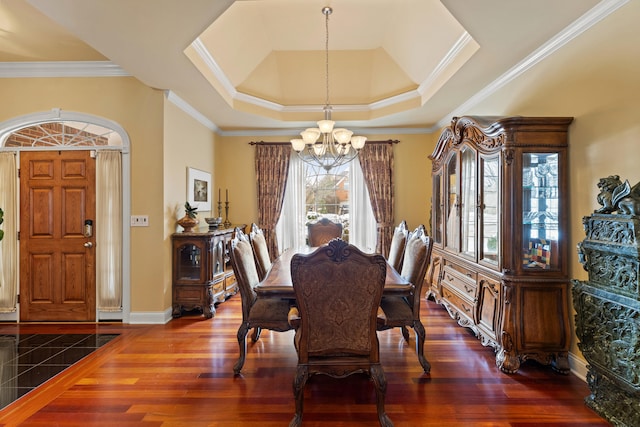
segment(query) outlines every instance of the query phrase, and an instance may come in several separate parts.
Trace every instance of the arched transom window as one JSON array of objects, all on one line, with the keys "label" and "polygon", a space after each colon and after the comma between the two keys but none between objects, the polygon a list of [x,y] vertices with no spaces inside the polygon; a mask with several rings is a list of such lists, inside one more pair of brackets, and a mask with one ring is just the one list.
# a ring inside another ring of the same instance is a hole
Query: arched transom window
[{"label": "arched transom window", "polygon": [[120,134],[114,130],[90,123],[70,121],[51,121],[28,126],[20,129],[14,130],[6,136],[4,143],[4,147],[58,147],[63,146],[71,148],[74,147],[122,147],[122,139]]}]

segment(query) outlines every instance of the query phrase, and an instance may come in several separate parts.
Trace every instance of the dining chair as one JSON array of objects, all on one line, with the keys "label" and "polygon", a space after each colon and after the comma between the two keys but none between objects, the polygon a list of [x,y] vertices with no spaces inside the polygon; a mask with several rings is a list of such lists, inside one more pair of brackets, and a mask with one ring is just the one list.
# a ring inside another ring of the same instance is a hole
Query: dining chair
[{"label": "dining chair", "polygon": [[419,361],[425,373],[429,372],[431,367],[424,354],[425,329],[420,319],[420,305],[422,297],[422,288],[427,268],[429,264],[433,245],[433,239],[425,233],[425,226],[421,225],[410,233],[405,247],[403,265],[400,273],[403,277],[414,285],[414,292],[408,297],[397,297],[391,296],[382,298],[380,306],[384,314],[381,318],[377,330],[385,330],[400,327],[404,338],[408,343],[409,339],[408,327],[413,327],[416,337],[416,350]]},{"label": "dining chair", "polygon": [[239,374],[245,362],[247,345],[246,337],[250,329],[255,328],[252,338],[255,342],[259,339],[261,328],[277,331],[286,331],[292,329],[288,320],[290,305],[288,300],[277,297],[262,297],[258,298],[254,288],[260,281],[258,275],[252,247],[248,238],[240,228],[235,228],[234,238],[230,241],[230,259],[240,291],[242,310],[242,322],[238,330],[237,335],[240,351],[240,355],[233,369],[235,374]]},{"label": "dining chair", "polygon": [[409,232],[407,228],[406,221],[403,220],[394,230],[387,259],[388,263],[397,271],[401,271],[405,247]]},{"label": "dining chair", "polygon": [[381,254],[365,254],[356,247],[340,239],[335,239],[309,254],[295,254],[291,260],[291,276],[299,313],[295,338],[298,361],[293,383],[295,402],[295,415],[289,426],[294,427],[301,425],[303,413],[304,387],[309,377],[318,374],[324,374],[336,378],[341,378],[356,373],[366,373],[375,384],[377,414],[381,426],[393,426],[385,411],[384,404],[387,383],[379,358],[379,344],[376,331],[377,314],[386,276],[386,261]]},{"label": "dining chair", "polygon": [[343,227],[341,223],[335,223],[327,218],[321,218],[316,222],[307,224],[308,234],[308,245],[311,247],[319,247],[327,243],[332,239],[342,237]]},{"label": "dining chair", "polygon": [[271,260],[263,231],[256,223],[252,223],[249,239],[253,250],[254,255],[259,278],[262,281],[271,267]]}]

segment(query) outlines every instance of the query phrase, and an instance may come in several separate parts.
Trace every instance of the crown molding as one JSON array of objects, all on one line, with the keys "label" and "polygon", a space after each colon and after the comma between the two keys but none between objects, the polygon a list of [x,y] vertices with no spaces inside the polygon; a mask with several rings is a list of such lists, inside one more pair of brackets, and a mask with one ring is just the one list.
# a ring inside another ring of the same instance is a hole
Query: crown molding
[{"label": "crown molding", "polygon": [[184,100],[177,95],[172,91],[166,89],[165,94],[166,99],[175,105],[184,112],[210,130],[216,133],[220,134],[220,130],[217,125],[216,125],[208,119],[196,109]]},{"label": "crown molding", "polygon": [[0,62],[0,78],[26,78],[35,77],[39,78],[56,77],[118,77],[129,76],[131,75],[117,65],[110,61],[54,61],[50,62]]},{"label": "crown molding", "polygon": [[455,117],[463,115],[470,109],[484,100],[507,84],[521,75],[540,62],[554,53],[575,38],[629,2],[631,0],[604,0],[602,1],[549,40],[539,48],[534,51],[523,60],[471,97],[465,102],[438,122],[438,128],[446,126],[450,123],[451,117]]}]

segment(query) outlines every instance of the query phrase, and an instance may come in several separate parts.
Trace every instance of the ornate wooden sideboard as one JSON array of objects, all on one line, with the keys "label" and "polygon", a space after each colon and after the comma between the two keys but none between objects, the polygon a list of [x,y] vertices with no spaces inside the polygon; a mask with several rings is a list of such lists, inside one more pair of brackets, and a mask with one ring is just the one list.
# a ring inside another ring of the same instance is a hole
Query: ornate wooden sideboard
[{"label": "ornate wooden sideboard", "polygon": [[234,228],[201,231],[173,233],[172,238],[173,256],[172,313],[173,317],[181,317],[183,310],[201,309],[205,318],[211,318],[215,313],[215,304],[223,301],[231,295],[237,293],[238,288],[234,273],[229,261],[228,251],[230,242],[233,236]]},{"label": "ornate wooden sideboard", "polygon": [[627,182],[622,183],[617,176],[611,176],[600,180],[599,186],[601,190],[598,199],[602,207],[591,215],[583,218],[586,237],[578,246],[580,260],[588,274],[588,281],[573,280],[573,297],[576,314],[576,335],[580,341],[578,345],[588,363],[587,380],[591,393],[585,400],[586,404],[614,425],[621,426],[640,426],[640,208],[640,183],[632,189]]},{"label": "ornate wooden sideboard", "polygon": [[534,359],[563,373],[569,372],[568,353],[570,340],[569,309],[568,247],[567,134],[572,118],[528,117],[461,117],[453,119],[451,125],[444,129],[431,157],[433,190],[432,209],[432,233],[434,245],[427,281],[431,282],[426,295],[444,306],[460,325],[471,329],[484,345],[493,347],[496,351],[496,364],[503,372],[514,373],[526,359]]}]

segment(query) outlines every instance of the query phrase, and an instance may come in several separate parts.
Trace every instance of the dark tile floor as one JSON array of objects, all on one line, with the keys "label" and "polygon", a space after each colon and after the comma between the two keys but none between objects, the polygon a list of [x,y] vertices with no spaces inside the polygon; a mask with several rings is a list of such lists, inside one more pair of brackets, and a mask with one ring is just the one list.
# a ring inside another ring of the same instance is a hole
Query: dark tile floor
[{"label": "dark tile floor", "polygon": [[0,334],[0,409],[29,392],[100,347],[115,338],[118,334],[22,334],[14,335]]}]

